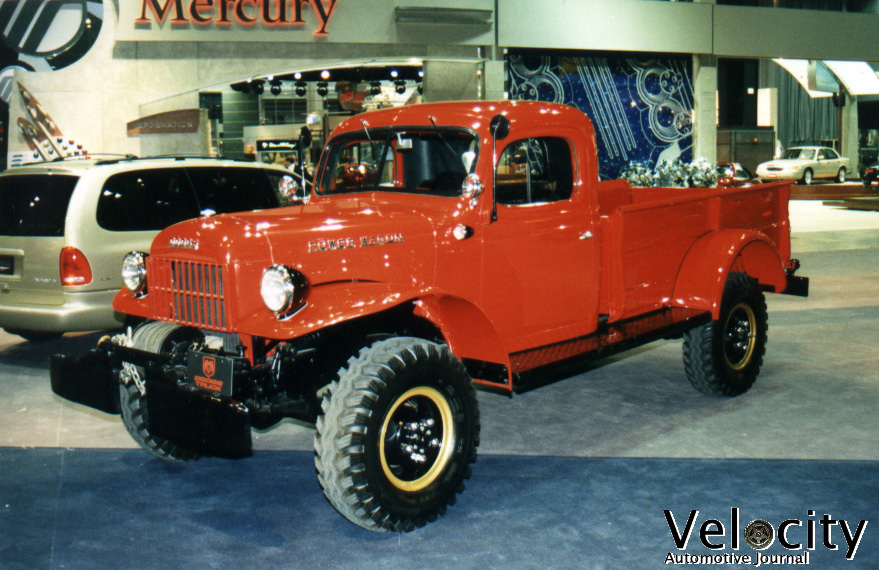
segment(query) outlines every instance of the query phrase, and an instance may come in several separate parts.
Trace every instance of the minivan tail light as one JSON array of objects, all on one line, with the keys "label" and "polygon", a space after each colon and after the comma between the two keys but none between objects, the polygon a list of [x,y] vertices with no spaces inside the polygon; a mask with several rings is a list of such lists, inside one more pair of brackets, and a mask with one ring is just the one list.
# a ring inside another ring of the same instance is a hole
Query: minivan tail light
[{"label": "minivan tail light", "polygon": [[67,246],[62,249],[60,257],[60,272],[62,284],[66,286],[78,286],[90,284],[92,280],[92,272],[88,261],[84,254],[76,248],[71,246]]}]

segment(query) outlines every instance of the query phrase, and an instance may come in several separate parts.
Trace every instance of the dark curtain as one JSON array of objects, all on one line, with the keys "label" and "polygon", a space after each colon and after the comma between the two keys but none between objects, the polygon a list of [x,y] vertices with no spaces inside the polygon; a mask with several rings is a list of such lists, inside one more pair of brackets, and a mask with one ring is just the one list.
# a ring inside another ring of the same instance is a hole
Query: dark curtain
[{"label": "dark curtain", "polygon": [[834,140],[838,138],[838,111],[831,98],[811,98],[793,76],[771,60],[765,60],[761,66],[761,87],[776,87],[778,91],[778,129],[776,135],[784,148],[806,143],[817,143],[827,140]]}]

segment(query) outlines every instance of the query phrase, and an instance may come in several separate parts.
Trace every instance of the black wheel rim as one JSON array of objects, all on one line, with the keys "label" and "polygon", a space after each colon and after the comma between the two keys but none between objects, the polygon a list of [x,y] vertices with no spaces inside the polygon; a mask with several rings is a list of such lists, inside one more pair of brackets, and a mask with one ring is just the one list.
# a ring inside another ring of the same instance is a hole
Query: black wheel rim
[{"label": "black wheel rim", "polygon": [[746,367],[751,360],[755,349],[757,335],[755,314],[751,306],[745,303],[739,303],[730,312],[724,328],[724,353],[727,363],[733,370],[738,371]]},{"label": "black wheel rim", "polygon": [[454,430],[451,408],[446,398],[436,389],[428,387],[418,387],[409,390],[399,397],[390,408],[385,418],[380,435],[380,459],[383,472],[392,485],[403,491],[416,492],[425,488],[435,481],[448,465],[453,450]]}]

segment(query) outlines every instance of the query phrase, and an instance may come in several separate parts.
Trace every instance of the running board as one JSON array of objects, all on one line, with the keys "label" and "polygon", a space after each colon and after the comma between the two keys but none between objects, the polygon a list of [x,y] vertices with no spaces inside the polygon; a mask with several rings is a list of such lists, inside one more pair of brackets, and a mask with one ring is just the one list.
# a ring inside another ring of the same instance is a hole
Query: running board
[{"label": "running board", "polygon": [[678,338],[686,331],[711,321],[710,311],[671,307],[630,319],[600,325],[598,331],[589,335],[529,350],[517,352],[510,355],[510,369],[501,364],[482,362],[465,359],[464,364],[478,383],[506,391],[523,392],[570,376],[583,371],[590,362],[658,340]]}]

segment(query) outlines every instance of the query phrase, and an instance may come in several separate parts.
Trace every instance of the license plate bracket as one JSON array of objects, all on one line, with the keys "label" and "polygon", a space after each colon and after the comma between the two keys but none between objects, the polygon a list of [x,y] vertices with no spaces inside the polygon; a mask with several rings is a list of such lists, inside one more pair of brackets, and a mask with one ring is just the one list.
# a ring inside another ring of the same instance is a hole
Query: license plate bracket
[{"label": "license plate bracket", "polygon": [[196,351],[190,351],[187,356],[187,381],[197,387],[208,392],[229,396],[233,396],[233,382],[234,362],[232,358]]}]

